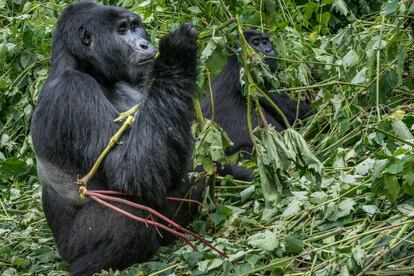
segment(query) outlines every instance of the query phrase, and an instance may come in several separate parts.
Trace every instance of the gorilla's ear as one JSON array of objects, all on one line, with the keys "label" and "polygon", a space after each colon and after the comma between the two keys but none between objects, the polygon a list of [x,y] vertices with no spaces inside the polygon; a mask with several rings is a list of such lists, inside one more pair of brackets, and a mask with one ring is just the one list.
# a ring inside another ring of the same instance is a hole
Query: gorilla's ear
[{"label": "gorilla's ear", "polygon": [[82,43],[88,46],[90,45],[92,41],[92,37],[90,33],[88,32],[84,26],[83,25],[80,29],[80,36]]}]

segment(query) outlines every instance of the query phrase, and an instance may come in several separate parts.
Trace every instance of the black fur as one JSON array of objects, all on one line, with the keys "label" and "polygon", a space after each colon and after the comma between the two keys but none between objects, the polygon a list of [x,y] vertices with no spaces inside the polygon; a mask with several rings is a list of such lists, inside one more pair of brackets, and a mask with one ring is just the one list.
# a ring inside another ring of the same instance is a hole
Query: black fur
[{"label": "black fur", "polygon": [[[212,83],[212,89],[214,101],[214,121],[218,123],[225,131],[233,142],[234,146],[229,149],[227,153],[232,154],[241,151],[243,157],[248,158],[254,147],[248,132],[247,119],[247,102],[241,91],[240,78],[240,66],[238,62],[237,56],[233,55],[228,58],[227,63],[221,72]],[[257,53],[258,51],[271,58],[264,59],[273,73],[277,67],[276,57],[276,54],[271,43],[268,39],[267,34],[251,30],[247,30],[244,34],[247,41],[254,49]],[[291,125],[296,117],[297,105],[297,101],[290,99],[286,93],[269,93],[272,99],[282,111]],[[276,130],[281,131],[287,129],[281,117],[273,107],[265,100],[261,98],[260,103],[268,123],[275,127]],[[220,172],[221,175],[231,174],[237,179],[250,181],[254,179],[251,171],[242,167],[225,165]],[[202,102],[202,110],[205,117],[212,118],[212,101],[208,90]],[[310,106],[302,101],[299,108],[299,118],[304,118],[310,111]],[[253,128],[257,127],[259,123],[254,114],[253,108],[251,115]],[[258,40],[260,41],[253,46],[253,40]]]},{"label": "black fur", "polygon": [[[89,189],[114,190],[131,194],[130,200],[153,207],[171,218],[179,204],[165,200],[165,196],[185,197],[192,184],[185,178],[191,163],[193,106],[192,99],[195,94],[196,62],[196,37],[198,32],[188,24],[182,25],[179,30],[164,37],[160,42],[160,56],[156,61],[140,63],[154,53],[150,43],[140,49],[142,42],[148,43],[148,37],[138,16],[125,9],[101,6],[90,2],[82,2],[68,6],[60,18],[54,35],[52,61],[49,77],[42,89],[32,121],[31,131],[38,164],[38,173],[43,186],[43,205],[48,223],[51,228],[61,257],[70,264],[70,270],[73,275],[89,275],[102,269],[122,269],[134,263],[144,261],[151,257],[160,245],[169,241],[172,235],[158,236],[155,229],[125,217],[88,199],[79,199],[77,177],[87,173],[120,125],[113,121],[121,112],[141,101],[140,109],[134,123],[123,135],[121,141],[106,157],[97,174],[88,185]],[[123,20],[127,20],[131,31],[126,35],[118,35],[116,25]],[[183,208],[176,221],[181,224],[190,222],[189,208]],[[132,211],[145,219],[149,214],[142,211]],[[200,197],[201,189],[197,187],[193,197]],[[136,22],[139,27],[132,27],[132,22]]]}]

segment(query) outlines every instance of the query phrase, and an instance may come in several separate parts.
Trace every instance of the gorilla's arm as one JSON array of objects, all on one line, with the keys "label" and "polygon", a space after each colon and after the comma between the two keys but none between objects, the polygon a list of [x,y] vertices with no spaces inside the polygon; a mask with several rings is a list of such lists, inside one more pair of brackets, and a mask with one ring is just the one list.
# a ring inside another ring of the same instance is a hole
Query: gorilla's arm
[{"label": "gorilla's arm", "polygon": [[[113,153],[106,159],[117,164],[117,168],[108,172],[110,175],[109,179],[115,179],[119,181],[114,188],[122,191],[138,193],[152,202],[160,201],[166,193],[180,184],[183,174],[190,164],[187,164],[192,143],[191,126],[193,118],[193,109],[192,98],[195,92],[196,64],[196,48],[195,31],[190,25],[186,24],[177,31],[160,40],[160,58],[154,62],[153,78],[147,98],[142,103],[133,127],[127,141],[128,146],[126,151],[117,154]],[[140,167],[133,172],[136,166]]]},{"label": "gorilla's arm", "polygon": [[[279,108],[284,114],[290,124],[293,124],[296,118],[297,106],[297,102],[295,99],[291,99],[287,93],[283,92],[280,93],[276,92],[272,92],[268,94],[272,100]],[[262,98],[260,100],[260,104],[266,111],[268,113],[272,115],[274,119],[275,119],[285,128],[287,127],[283,121],[280,115],[273,107],[269,102]],[[305,118],[311,111],[310,105],[304,102],[299,102],[299,108],[298,119]]]},{"label": "gorilla's arm", "polygon": [[[101,187],[138,195],[142,199],[150,203],[159,204],[173,184],[179,185],[188,159],[189,149],[192,142],[191,131],[191,123],[193,114],[192,97],[195,91],[196,53],[195,35],[191,34],[192,29],[186,25],[178,31],[161,40],[160,45],[160,59],[154,63],[154,79],[148,94],[144,100],[134,123],[123,135],[121,144],[117,145],[106,157],[100,169],[102,177],[95,179],[91,186],[98,182]],[[37,110],[33,117],[32,133],[38,158],[54,165],[57,169],[65,168],[66,176],[70,175],[74,182],[77,176],[86,174],[119,126],[112,121],[117,117],[117,112],[108,100],[97,82],[90,76],[77,70],[67,70],[60,76],[48,81],[39,99]],[[55,189],[64,198],[71,197],[76,185],[61,189]],[[60,183],[53,183],[55,187],[59,187]]]}]

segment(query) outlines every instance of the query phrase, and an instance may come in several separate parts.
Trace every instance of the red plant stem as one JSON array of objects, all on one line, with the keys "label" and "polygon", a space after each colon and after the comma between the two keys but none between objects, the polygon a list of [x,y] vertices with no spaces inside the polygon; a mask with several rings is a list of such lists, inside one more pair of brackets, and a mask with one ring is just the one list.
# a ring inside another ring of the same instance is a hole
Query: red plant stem
[{"label": "red plant stem", "polygon": [[[166,222],[172,225],[178,229],[188,234],[193,236],[196,239],[212,249],[222,256],[227,258],[227,255],[216,248],[204,239],[191,231],[183,227],[155,210],[149,207],[136,203],[120,198],[105,195],[100,193],[93,190],[88,190],[85,194],[95,196],[106,200],[118,202],[139,209],[144,210],[148,212],[153,214]],[[145,219],[140,218],[143,220]]]},{"label": "red plant stem", "polygon": [[92,193],[87,192],[87,193],[91,198],[92,199],[98,203],[115,211],[121,214],[139,222],[144,222],[142,223],[153,225],[157,227],[161,228],[181,238],[188,244],[189,244],[194,251],[198,252],[198,250],[192,242],[183,234],[162,224],[155,221],[144,219],[137,216],[131,214],[117,207],[102,200],[96,196]]},{"label": "red plant stem", "polygon": [[[163,236],[159,230],[155,225],[154,228],[155,228],[157,233],[158,233],[161,238],[163,238]],[[152,214],[150,214],[149,217],[149,219],[150,217],[152,221],[156,221],[155,220]]]},{"label": "red plant stem", "polygon": [[203,206],[203,205],[200,201],[189,199],[184,198],[180,198],[168,196],[166,197],[165,198],[165,199],[175,201],[179,201],[193,203],[197,204],[201,206]]},{"label": "red plant stem", "polygon": [[132,196],[133,195],[117,191],[107,190],[90,190],[91,192],[103,194],[112,195],[128,196]]}]

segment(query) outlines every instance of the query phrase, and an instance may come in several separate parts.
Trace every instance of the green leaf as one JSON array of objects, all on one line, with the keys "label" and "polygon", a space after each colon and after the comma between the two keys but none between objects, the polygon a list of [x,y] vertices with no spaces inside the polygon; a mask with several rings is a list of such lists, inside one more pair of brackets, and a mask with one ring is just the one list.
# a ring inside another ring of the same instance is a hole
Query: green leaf
[{"label": "green leaf", "polygon": [[408,172],[404,174],[403,177],[404,182],[407,182],[409,184],[414,184],[414,172]]},{"label": "green leaf", "polygon": [[252,185],[248,187],[247,188],[240,192],[241,199],[241,203],[243,203],[253,195],[255,191],[255,187],[256,186]]},{"label": "green leaf", "polygon": [[353,211],[353,207],[356,203],[355,200],[354,200],[350,198],[346,198],[339,203],[338,208],[339,208],[339,212],[336,214],[337,218],[343,217],[351,214],[352,209]]},{"label": "green leaf", "polygon": [[304,244],[302,240],[293,235],[291,235],[287,237],[285,241],[285,246],[287,253],[297,254],[301,253],[304,249],[305,244]]},{"label": "green leaf", "polygon": [[301,173],[310,172],[315,178],[316,184],[320,185],[319,184],[321,180],[322,174],[323,165],[322,164],[309,148],[306,142],[303,138],[298,132],[291,128],[285,131],[284,134],[285,142],[289,150],[293,153],[294,159],[296,166],[303,172]]},{"label": "green leaf", "polygon": [[397,209],[406,216],[409,217],[414,217],[414,206],[413,206],[409,204],[402,204],[397,206]]},{"label": "green leaf", "polygon": [[357,247],[352,248],[352,255],[355,260],[360,267],[363,267],[364,264],[367,256],[366,252],[359,246],[355,246]]},{"label": "green leaf", "polygon": [[328,199],[328,195],[325,193],[321,191],[319,191],[311,194],[310,198],[310,202],[314,204],[320,204],[324,202]]},{"label": "green leaf", "polygon": [[213,37],[208,41],[207,45],[204,49],[200,57],[201,61],[204,61],[208,59],[218,47],[223,47],[225,44],[225,38],[223,37]]},{"label": "green leaf", "polygon": [[282,135],[271,128],[265,127],[263,128],[259,128],[254,132],[257,144],[255,155],[259,172],[265,203],[267,208],[275,207],[282,197],[284,190],[284,185],[283,183],[286,171],[290,167],[291,152],[287,149]]},{"label": "green leaf", "polygon": [[411,133],[407,126],[401,120],[397,120],[392,123],[392,128],[394,133],[399,137],[406,140],[410,140],[414,139],[414,137]]},{"label": "green leaf", "polygon": [[345,16],[347,16],[349,12],[349,10],[345,2],[346,1],[340,0],[334,0],[332,7],[335,10]]},{"label": "green leaf", "polygon": [[387,167],[386,172],[392,174],[396,174],[401,173],[404,169],[404,162],[400,160],[396,159]]},{"label": "green leaf", "polygon": [[345,68],[348,68],[353,66],[359,63],[359,57],[357,53],[354,49],[351,49],[344,57],[342,63]]},{"label": "green leaf", "polygon": [[384,16],[395,15],[397,10],[399,0],[393,0],[392,2],[388,3],[385,7],[385,9],[381,12],[381,16]]},{"label": "green leaf", "polygon": [[193,14],[200,14],[202,12],[198,6],[190,6],[192,7],[188,7],[187,10],[188,10]]},{"label": "green leaf", "polygon": [[221,258],[216,258],[212,259],[209,259],[201,261],[198,264],[198,270],[202,272],[207,272],[211,270],[221,266],[223,262],[223,259]]},{"label": "green leaf", "polygon": [[318,20],[320,20],[320,23],[323,24],[327,24],[329,21],[331,17],[331,13],[329,12],[324,12],[319,18],[318,16]]},{"label": "green leaf", "polygon": [[367,69],[366,67],[363,67],[354,77],[351,81],[352,84],[360,84],[365,83],[368,79],[366,75]]},{"label": "green leaf", "polygon": [[355,172],[360,175],[363,176],[367,175],[373,168],[375,163],[375,159],[368,158],[366,159],[360,163],[355,167]]},{"label": "green leaf", "polygon": [[285,220],[292,216],[296,214],[301,211],[302,202],[298,200],[292,200],[284,210],[281,216],[281,220]]},{"label": "green leaf", "polygon": [[313,12],[317,11],[319,9],[319,5],[317,3],[309,1],[309,2],[304,5],[303,8],[303,15],[306,19],[310,19],[312,16]]},{"label": "green leaf", "polygon": [[196,138],[196,144],[193,152],[193,156],[194,168],[200,165],[209,173],[213,173],[213,164],[216,162],[230,164],[234,163],[234,158],[226,156],[226,149],[232,145],[232,143],[225,132],[221,129],[219,125],[210,120],[205,119],[204,122],[205,123],[203,128],[201,131],[197,128],[193,128],[193,131]]},{"label": "green leaf", "polygon": [[252,246],[256,248],[259,248],[268,251],[272,251],[276,249],[279,245],[279,242],[277,238],[276,234],[268,230],[263,231],[265,232],[260,232],[253,235],[248,238],[247,243]]},{"label": "green leaf", "polygon": [[384,186],[387,198],[391,201],[394,202],[397,198],[400,192],[400,186],[397,180],[396,176],[391,176],[386,178],[385,178],[384,182],[385,184]]},{"label": "green leaf", "polygon": [[376,213],[380,211],[378,207],[375,205],[363,205],[362,208],[362,210],[370,215],[374,215]]},{"label": "green leaf", "polygon": [[210,216],[211,219],[215,227],[219,226],[222,222],[224,222],[227,218],[231,216],[233,212],[232,209],[222,204],[219,204],[217,207],[216,212]]},{"label": "green leaf", "polygon": [[6,177],[10,177],[12,176],[19,177],[24,175],[30,172],[28,167],[25,162],[17,158],[13,157],[12,157],[0,163],[0,175],[2,175]]},{"label": "green leaf", "polygon": [[386,159],[379,159],[381,160],[376,159],[373,167],[373,171],[372,173],[374,178],[379,177],[383,172],[388,165],[389,161]]},{"label": "green leaf", "polygon": [[202,253],[198,252],[187,252],[182,254],[181,255],[181,256],[187,263],[190,267],[197,265],[202,258]]}]

